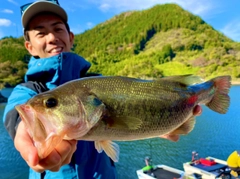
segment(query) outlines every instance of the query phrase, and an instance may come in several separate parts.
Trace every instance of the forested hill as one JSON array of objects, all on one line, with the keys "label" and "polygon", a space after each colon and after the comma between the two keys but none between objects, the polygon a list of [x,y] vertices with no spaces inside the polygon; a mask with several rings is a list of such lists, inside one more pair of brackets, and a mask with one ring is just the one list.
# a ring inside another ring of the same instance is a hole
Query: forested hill
[{"label": "forested hill", "polygon": [[[101,73],[104,75],[120,75],[147,78],[158,77],[181,74],[192,74],[199,75],[207,79],[218,75],[229,74],[236,80],[240,77],[240,43],[235,42],[220,33],[207,24],[199,17],[192,14],[175,4],[167,4],[163,5],[157,5],[149,9],[141,11],[133,11],[122,13],[95,27],[80,34],[75,34],[75,41],[74,52],[82,56],[92,63],[91,71]],[[25,64],[19,61],[27,61],[27,52],[23,46],[23,39],[5,38],[0,41],[0,83],[14,85],[15,82],[19,82],[22,78],[21,76],[26,68]],[[2,69],[4,66],[4,74]]]}]

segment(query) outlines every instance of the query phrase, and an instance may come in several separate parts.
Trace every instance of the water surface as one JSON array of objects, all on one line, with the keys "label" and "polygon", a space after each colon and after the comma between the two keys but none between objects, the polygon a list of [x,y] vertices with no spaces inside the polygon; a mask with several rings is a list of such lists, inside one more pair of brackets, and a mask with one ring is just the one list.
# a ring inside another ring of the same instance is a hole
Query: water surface
[{"label": "water surface", "polygon": [[[120,161],[116,163],[119,179],[132,179],[137,178],[136,171],[144,166],[144,160],[145,156],[151,156],[155,164],[165,164],[179,169],[183,169],[183,162],[191,160],[191,152],[194,150],[198,151],[200,157],[205,157],[210,156],[221,159],[226,160],[229,154],[233,151],[240,148],[239,140],[240,132],[240,108],[239,104],[240,100],[240,86],[233,86],[230,91],[231,103],[228,113],[224,115],[219,114],[203,106],[203,114],[197,118],[197,121],[194,130],[189,134],[180,138],[179,142],[173,142],[162,139],[153,139],[128,142],[118,142],[120,146]],[[28,169],[25,163],[14,149],[12,141],[4,129],[2,122],[0,122],[0,175],[0,179],[25,179],[28,175]],[[0,104],[0,119],[2,117],[5,104]]]}]

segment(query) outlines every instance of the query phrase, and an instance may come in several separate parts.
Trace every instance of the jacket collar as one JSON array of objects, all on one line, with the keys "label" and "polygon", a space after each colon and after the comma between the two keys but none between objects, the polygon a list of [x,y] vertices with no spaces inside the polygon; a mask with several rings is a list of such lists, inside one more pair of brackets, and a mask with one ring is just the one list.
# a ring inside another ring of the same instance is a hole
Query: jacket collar
[{"label": "jacket collar", "polygon": [[41,82],[47,86],[50,89],[54,88],[68,81],[76,79],[81,77],[87,72],[91,65],[90,63],[85,60],[85,59],[78,55],[70,52],[65,52],[58,54],[58,55],[47,58],[43,58],[39,59],[33,57],[32,56],[28,65],[28,69],[25,76],[25,81],[36,81]]}]

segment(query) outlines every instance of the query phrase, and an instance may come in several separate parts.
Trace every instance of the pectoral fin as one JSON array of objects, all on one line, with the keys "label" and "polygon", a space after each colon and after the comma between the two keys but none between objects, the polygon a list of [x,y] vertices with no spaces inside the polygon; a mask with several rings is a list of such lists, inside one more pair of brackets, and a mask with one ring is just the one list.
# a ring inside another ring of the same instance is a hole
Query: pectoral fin
[{"label": "pectoral fin", "polygon": [[107,127],[111,128],[120,129],[132,129],[134,130],[139,129],[142,124],[142,120],[138,118],[130,117],[112,117],[111,115],[111,117],[103,119],[104,122],[106,123]]},{"label": "pectoral fin", "polygon": [[118,144],[115,143],[109,140],[106,140],[102,141],[95,141],[95,146],[96,150],[100,153],[103,151],[115,162],[117,162],[119,159],[119,154],[120,150]]}]

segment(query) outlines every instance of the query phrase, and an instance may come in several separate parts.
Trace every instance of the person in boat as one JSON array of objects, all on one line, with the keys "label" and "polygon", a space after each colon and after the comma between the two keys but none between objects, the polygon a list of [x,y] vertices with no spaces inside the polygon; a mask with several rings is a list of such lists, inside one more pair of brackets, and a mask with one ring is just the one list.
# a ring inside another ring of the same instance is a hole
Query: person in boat
[{"label": "person in boat", "polygon": [[147,165],[143,168],[141,169],[145,172],[152,171],[153,170],[153,166],[151,165],[152,163],[152,161],[150,157],[145,157],[145,163]]},{"label": "person in boat", "polygon": [[146,156],[148,157],[145,157],[145,162],[146,166],[142,168],[142,169],[145,174],[150,174],[148,175],[154,176],[154,173],[153,172],[155,167],[152,165],[152,161],[150,157]]},{"label": "person in boat", "polygon": [[197,164],[199,164],[199,159],[198,152],[194,151],[192,151],[192,157],[191,162],[196,165]]},{"label": "person in boat", "polygon": [[228,156],[227,163],[228,166],[231,170],[230,174],[234,176],[236,178],[238,178],[240,175],[240,150],[237,150],[233,152]]}]

